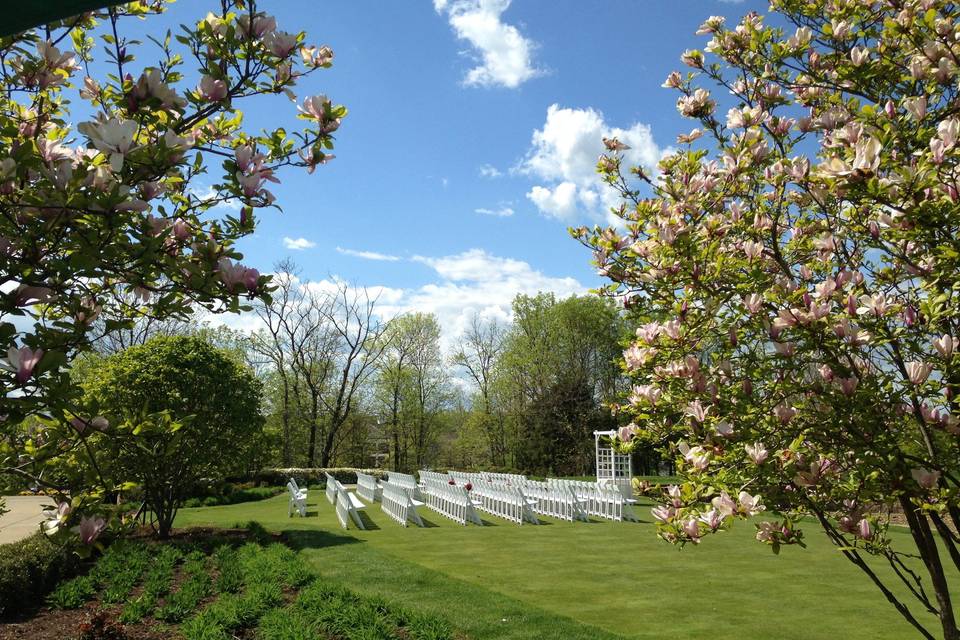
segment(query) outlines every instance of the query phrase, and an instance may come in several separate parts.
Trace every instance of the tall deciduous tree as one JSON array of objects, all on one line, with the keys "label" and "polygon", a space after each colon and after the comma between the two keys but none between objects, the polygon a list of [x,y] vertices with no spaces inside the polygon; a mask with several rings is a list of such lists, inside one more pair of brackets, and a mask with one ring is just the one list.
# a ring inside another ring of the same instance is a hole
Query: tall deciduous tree
[{"label": "tall deciduous tree", "polygon": [[[801,519],[808,515],[924,637],[933,639],[932,622],[948,640],[959,638],[946,565],[960,570],[960,426],[958,348],[960,341],[960,214],[960,119],[957,115],[960,10],[955,3],[926,0],[860,2],[773,0],[780,29],[753,12],[732,29],[713,16],[699,30],[711,38],[705,51],[686,51],[681,58],[693,72],[671,74],[665,85],[679,91],[678,110],[701,126],[679,140],[685,147],[662,160],[656,181],[636,167],[632,174],[650,183],[654,197],[645,199],[621,169],[623,145],[610,139],[598,170],[623,193],[623,227],[574,232],[593,248],[597,265],[615,282],[609,289],[635,308],[641,321],[623,364],[637,384],[619,410],[634,417],[635,426],[622,432],[625,448],[636,432],[663,441],[682,440],[673,451],[685,479],[654,512],[661,537],[679,543],[697,542],[739,517],[759,515],[767,505],[776,515],[757,524],[757,539],[774,548],[802,542]],[[891,510],[903,514],[912,542],[887,534]],[[724,117],[717,114],[719,100],[704,85],[715,85],[732,98]],[[870,554],[886,561],[888,571],[867,559]]]},{"label": "tall deciduous tree", "polygon": [[484,320],[480,315],[475,313],[471,317],[466,330],[453,356],[453,363],[465,370],[477,390],[473,408],[488,442],[490,462],[497,467],[505,465],[506,447],[505,419],[502,411],[494,407],[493,390],[495,367],[502,352],[505,333],[504,328],[494,319]]}]

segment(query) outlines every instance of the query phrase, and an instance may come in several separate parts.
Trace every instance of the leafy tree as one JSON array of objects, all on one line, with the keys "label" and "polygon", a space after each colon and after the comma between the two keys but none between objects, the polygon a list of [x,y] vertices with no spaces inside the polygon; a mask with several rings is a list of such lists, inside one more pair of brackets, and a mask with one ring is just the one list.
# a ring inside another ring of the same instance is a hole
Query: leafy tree
[{"label": "leafy tree", "polygon": [[[333,157],[327,154],[345,111],[321,95],[300,99],[292,91],[305,77],[332,64],[330,48],[306,46],[305,34],[280,31],[274,18],[258,10],[256,1],[232,0],[216,3],[214,12],[175,33],[160,33],[147,44],[124,36],[125,23],[164,11],[165,1],[137,2],[89,13],[0,41],[3,90],[0,102],[0,258],[3,292],[0,296],[0,351],[6,354],[0,376],[0,472],[22,476],[58,456],[86,448],[80,426],[92,424],[96,417],[81,412],[79,389],[70,383],[69,364],[105,332],[131,328],[138,318],[186,318],[197,306],[216,312],[239,310],[242,297],[267,297],[270,279],[241,264],[234,242],[255,230],[255,209],[276,206],[266,183],[278,181],[283,167],[301,167],[310,172]],[[251,100],[283,94],[273,100],[297,99],[305,129],[279,128],[259,133],[244,130],[242,106]],[[64,427],[23,437],[19,424],[33,415]],[[239,216],[218,217],[215,207],[225,203],[240,204]],[[107,69],[102,77],[83,77],[93,69]],[[63,518],[75,522],[82,508]]]},{"label": "leafy tree", "polygon": [[411,469],[421,468],[435,457],[438,445],[437,437],[442,426],[440,418],[442,412],[447,409],[450,401],[449,378],[439,346],[440,326],[433,314],[413,313],[400,316],[391,321],[384,336],[384,355],[379,365],[376,396],[391,438],[392,450],[391,461],[394,469]]},{"label": "leafy tree", "polygon": [[213,347],[208,341],[196,336],[155,337],[143,345],[132,347],[100,361],[83,379],[84,402],[91,412],[106,417],[113,426],[108,433],[95,434],[90,439],[100,473],[104,474],[105,484],[117,486],[126,481],[135,482],[143,491],[145,505],[155,520],[158,533],[162,538],[168,535],[177,510],[201,479],[220,479],[232,473],[249,471],[249,465],[258,455],[263,420],[260,410],[261,385],[252,372],[235,354]]},{"label": "leafy tree", "polygon": [[[741,517],[760,515],[767,506],[778,514],[757,524],[757,540],[774,548],[802,543],[801,519],[808,515],[926,639],[935,635],[888,581],[900,581],[921,609],[937,616],[943,638],[959,639],[945,562],[960,568],[960,460],[958,416],[960,321],[960,219],[959,212],[960,120],[957,116],[960,7],[953,3],[928,0],[861,2],[773,0],[780,29],[753,12],[732,29],[713,16],[699,30],[711,38],[705,51],[686,51],[681,58],[693,72],[671,74],[665,85],[679,91],[678,110],[701,126],[679,140],[685,147],[662,160],[656,181],[636,167],[631,175],[649,183],[654,197],[646,199],[621,165],[623,144],[610,139],[598,170],[623,194],[622,227],[575,231],[594,251],[596,264],[614,281],[607,291],[621,296],[641,320],[634,343],[623,353],[624,365],[637,384],[618,410],[633,417],[636,425],[623,431],[620,446],[630,448],[638,433],[662,442],[682,440],[672,451],[685,478],[654,512],[661,537],[680,544],[699,541]],[[906,518],[912,545],[887,534],[892,510]],[[702,84],[712,84],[733,97],[725,118],[717,115],[719,101]],[[889,571],[866,559],[870,554],[886,561]]]},{"label": "leafy tree", "polygon": [[506,338],[502,354],[497,363],[494,389],[514,432],[512,447],[515,466],[532,470],[585,473],[592,465],[592,425],[605,420],[581,419],[601,407],[602,401],[613,398],[618,388],[620,373],[615,363],[620,351],[621,320],[613,303],[590,296],[572,297],[557,302],[554,294],[541,294],[533,297],[521,295],[514,300],[514,323]]}]

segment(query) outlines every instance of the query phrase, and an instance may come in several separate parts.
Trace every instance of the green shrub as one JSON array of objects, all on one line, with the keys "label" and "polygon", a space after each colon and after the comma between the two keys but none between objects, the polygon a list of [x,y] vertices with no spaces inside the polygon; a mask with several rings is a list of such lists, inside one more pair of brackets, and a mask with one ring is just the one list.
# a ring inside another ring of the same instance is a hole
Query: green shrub
[{"label": "green shrub", "polygon": [[40,532],[28,538],[15,543],[0,545],[0,619],[19,615],[42,603],[45,597],[59,582],[75,573],[79,565],[77,558],[68,550],[58,549]]},{"label": "green shrub", "polygon": [[216,583],[216,588],[219,593],[238,593],[241,589],[243,585],[243,573],[238,559],[236,550],[228,546],[224,545],[215,550],[213,555],[214,563],[219,573]]},{"label": "green shrub", "polygon": [[160,620],[174,623],[183,621],[187,616],[196,611],[200,602],[213,593],[213,583],[209,574],[205,555],[200,551],[193,551],[187,555],[183,565],[183,571],[187,577],[181,584],[179,589],[168,596],[164,604],[155,611],[154,617]]},{"label": "green shrub", "polygon": [[48,601],[52,606],[62,609],[74,609],[78,608],[94,597],[96,593],[96,585],[92,577],[88,576],[80,576],[62,583],[48,596]]},{"label": "green shrub", "polygon": [[381,469],[331,468],[274,468],[261,470],[250,475],[230,479],[234,481],[252,481],[263,485],[280,486],[285,488],[288,481],[293,477],[301,488],[307,485],[325,485],[325,474],[328,473],[342,483],[347,484],[354,484],[357,479],[356,473],[359,471],[365,474],[374,476],[379,479],[385,479],[388,471]]},{"label": "green shrub", "polygon": [[128,601],[122,609],[118,619],[125,624],[135,623],[140,621],[156,608],[156,597],[149,593],[145,592],[138,597]]},{"label": "green shrub", "polygon": [[257,630],[256,636],[257,640],[314,640],[321,637],[317,628],[310,616],[298,609],[287,608],[285,609],[275,609],[264,615]]}]

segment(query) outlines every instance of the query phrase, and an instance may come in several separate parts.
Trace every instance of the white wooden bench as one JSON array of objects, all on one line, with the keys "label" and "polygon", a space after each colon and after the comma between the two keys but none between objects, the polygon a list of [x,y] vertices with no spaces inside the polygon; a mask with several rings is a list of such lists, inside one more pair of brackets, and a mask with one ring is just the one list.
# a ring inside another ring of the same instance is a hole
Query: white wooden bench
[{"label": "white wooden bench", "polygon": [[406,528],[408,522],[413,522],[422,528],[424,524],[417,510],[417,506],[423,506],[423,502],[413,500],[406,488],[388,481],[382,484],[381,507],[386,514]]}]

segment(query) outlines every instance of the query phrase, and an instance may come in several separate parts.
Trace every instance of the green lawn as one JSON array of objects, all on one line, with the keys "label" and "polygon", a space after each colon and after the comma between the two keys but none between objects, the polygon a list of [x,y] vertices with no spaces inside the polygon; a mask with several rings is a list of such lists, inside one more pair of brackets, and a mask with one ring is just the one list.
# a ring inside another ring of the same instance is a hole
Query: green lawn
[{"label": "green lawn", "polygon": [[884,601],[878,590],[810,525],[807,549],[787,548],[778,556],[753,541],[753,525],[740,522],[733,530],[681,551],[656,538],[647,507],[639,509],[643,523],[567,523],[552,520],[541,526],[519,526],[482,514],[489,527],[462,527],[425,508],[421,510],[429,527],[403,529],[380,511],[379,503],[364,511],[370,531],[342,531],[321,489],[313,488],[307,519],[288,518],[285,495],[255,503],[181,510],[176,526],[208,524],[228,526],[255,519],[271,530],[286,531],[312,567],[322,574],[356,591],[379,595],[392,602],[425,612],[440,614],[473,639],[531,639],[678,638],[893,639],[917,637],[912,628]]}]

